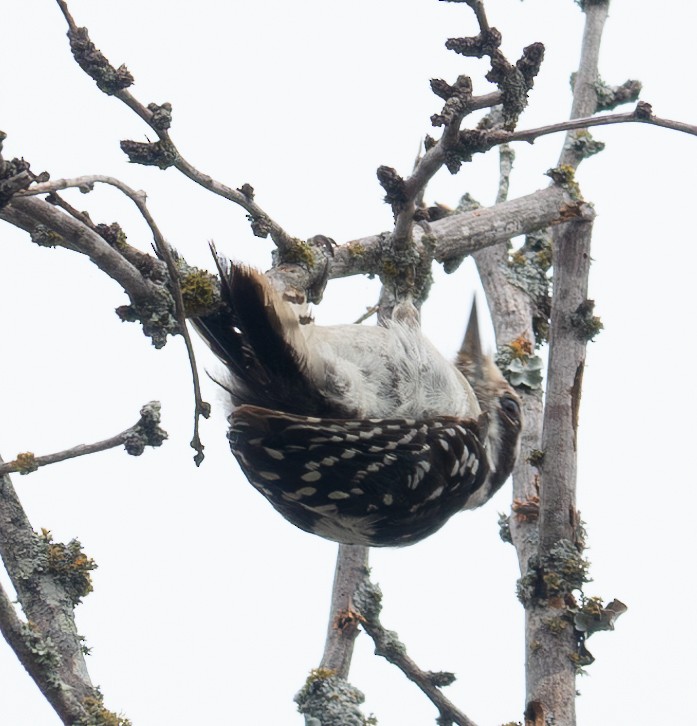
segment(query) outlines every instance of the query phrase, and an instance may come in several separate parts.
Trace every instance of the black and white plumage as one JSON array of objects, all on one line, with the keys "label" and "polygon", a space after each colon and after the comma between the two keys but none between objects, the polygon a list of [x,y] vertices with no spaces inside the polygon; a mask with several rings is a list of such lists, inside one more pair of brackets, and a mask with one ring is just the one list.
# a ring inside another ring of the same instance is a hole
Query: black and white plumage
[{"label": "black and white plumage", "polygon": [[521,422],[518,398],[492,362],[480,355],[475,310],[456,366],[445,359],[421,333],[413,307],[403,305],[385,326],[340,325],[334,326],[301,325],[293,310],[262,273],[218,258],[223,304],[219,311],[194,321],[196,328],[229,371],[228,387],[232,404],[229,435],[231,448],[247,478],[287,520],[304,530],[341,543],[372,546],[399,546],[414,543],[434,533],[458,510],[478,507],[490,498],[510,474],[517,454]]}]

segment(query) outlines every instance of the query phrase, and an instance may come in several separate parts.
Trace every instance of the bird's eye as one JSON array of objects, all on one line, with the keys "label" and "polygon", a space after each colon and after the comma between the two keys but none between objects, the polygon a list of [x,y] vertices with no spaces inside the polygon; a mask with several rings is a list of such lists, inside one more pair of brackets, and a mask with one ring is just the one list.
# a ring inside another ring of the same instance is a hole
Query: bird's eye
[{"label": "bird's eye", "polygon": [[512,417],[520,417],[520,407],[518,402],[513,398],[509,396],[503,396],[500,401],[503,411]]}]

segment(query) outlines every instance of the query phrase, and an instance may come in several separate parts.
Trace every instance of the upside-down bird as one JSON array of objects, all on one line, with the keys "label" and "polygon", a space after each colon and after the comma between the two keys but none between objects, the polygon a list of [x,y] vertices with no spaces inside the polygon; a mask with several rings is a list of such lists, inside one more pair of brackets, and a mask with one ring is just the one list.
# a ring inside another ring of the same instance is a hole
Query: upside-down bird
[{"label": "upside-down bird", "polygon": [[404,546],[418,541],[437,531],[455,512],[480,506],[494,495],[511,473],[519,447],[521,416],[519,399],[491,360],[481,354],[475,307],[455,365],[444,358],[420,331],[415,309],[408,303],[398,306],[392,319],[380,326],[301,324],[293,309],[260,271],[216,257],[221,280],[222,305],[216,312],[194,320],[195,327],[227,369],[231,405],[229,439],[232,451],[249,481],[290,522],[305,531],[345,544],[372,546]]}]

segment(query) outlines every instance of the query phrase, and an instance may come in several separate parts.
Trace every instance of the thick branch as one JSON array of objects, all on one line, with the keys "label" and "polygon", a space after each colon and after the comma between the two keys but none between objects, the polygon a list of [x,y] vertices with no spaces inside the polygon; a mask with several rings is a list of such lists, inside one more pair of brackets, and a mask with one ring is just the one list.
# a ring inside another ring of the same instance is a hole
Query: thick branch
[{"label": "thick branch", "polygon": [[[526,663],[527,697],[526,718],[528,723],[546,722],[551,719],[560,726],[575,726],[575,713],[577,640],[573,625],[562,617],[572,598],[572,592],[582,586],[586,566],[581,556],[583,544],[579,532],[575,498],[576,484],[576,432],[587,337],[578,323],[583,313],[589,314],[587,295],[592,225],[590,221],[576,221],[554,228],[552,260],[554,273],[547,386],[542,438],[541,482],[539,520],[539,551],[533,570],[526,575],[527,584],[535,583],[523,598],[526,603]],[[571,118],[590,115],[597,108],[596,86],[600,39],[608,11],[608,2],[585,3],[586,21],[580,64],[575,84]],[[560,158],[560,165],[577,166],[583,157],[567,142]],[[553,635],[547,625],[556,619],[562,625]]]},{"label": "thick branch", "polygon": [[[553,186],[516,199],[490,207],[451,215],[430,224],[429,236],[435,244],[435,259],[441,263],[456,259],[522,234],[528,234],[558,223],[569,216],[578,214],[568,193],[561,188]],[[329,263],[329,278],[335,278],[358,274],[370,274],[379,269],[380,255],[385,243],[384,235],[376,235],[349,242],[336,248],[334,256]],[[413,233],[417,243],[424,234],[418,226]]]},{"label": "thick branch", "polygon": [[42,200],[20,197],[14,197],[10,203],[0,211],[0,218],[28,232],[34,237],[37,233],[37,226],[42,225],[54,234],[51,239],[56,246],[63,246],[86,255],[101,269],[121,285],[135,305],[141,306],[153,301],[153,287],[136,268],[96,233],[47,202]]},{"label": "thick branch", "polygon": [[[443,263],[456,260],[479,249],[550,226],[579,213],[568,193],[559,187],[553,186],[528,195],[487,208],[451,215],[430,224],[429,236],[433,241],[435,259]],[[135,304],[160,304],[161,288],[146,280],[119,252],[108,245],[102,237],[46,202],[28,197],[34,193],[53,191],[74,186],[80,187],[95,182],[110,184],[120,189],[138,205],[145,204],[142,193],[131,189],[111,177],[87,176],[34,186],[24,197],[14,199],[11,205],[0,211],[0,218],[32,233],[40,223],[56,233],[56,243],[90,255],[102,269],[122,284]],[[381,269],[382,255],[386,240],[385,235],[376,235],[346,243],[335,248],[333,257],[329,257],[327,274],[330,279],[357,274],[373,274]],[[314,273],[294,264],[293,285],[301,291],[311,286]],[[418,226],[413,235],[418,245],[425,232]],[[145,208],[146,220],[152,227],[153,223]]]},{"label": "thick branch", "polygon": [[[599,79],[598,65],[602,35],[609,8],[609,0],[592,1],[584,5],[585,21],[579,66],[575,76],[573,97],[570,120],[591,116],[597,110],[597,83]],[[583,157],[572,148],[567,135],[567,141],[562,152],[559,162],[559,166],[567,164],[577,167]]]},{"label": "thick branch", "polygon": [[[529,291],[519,284],[514,284],[510,271],[508,246],[504,242],[475,251],[473,256],[484,290],[494,326],[497,349],[501,350],[515,341],[520,346],[527,346],[531,353],[535,343],[533,320],[536,303]],[[513,501],[534,501],[538,494],[538,471],[530,462],[531,452],[540,448],[542,425],[542,397],[540,388],[534,389],[521,385],[517,391],[522,401],[524,425],[521,437],[521,452],[517,459],[512,478],[513,488],[512,495]],[[509,525],[518,556],[521,572],[525,572],[529,558],[536,553],[536,521],[514,518]],[[503,145],[500,149],[500,177],[497,206],[504,205],[508,192],[508,180],[511,173],[513,151]],[[545,230],[544,225],[535,230],[528,228],[526,234]],[[558,193],[560,189],[553,186],[544,191]]]},{"label": "thick branch", "polygon": [[[121,285],[130,298],[132,305],[116,309],[122,320],[141,321],[144,334],[150,337],[156,348],[166,345],[167,336],[180,333],[182,325],[174,314],[177,305],[167,285],[167,278],[158,267],[160,262],[126,245],[122,247],[117,239],[112,246],[91,222],[63,201],[56,200],[69,213],[65,213],[58,207],[45,201],[28,196],[15,198],[0,211],[0,218],[28,232],[36,243],[45,246],[60,246],[86,255],[101,269]],[[145,210],[150,225],[154,228],[154,223]]]},{"label": "thick branch", "polygon": [[[62,585],[46,568],[46,560],[39,537],[35,534],[23,510],[8,475],[0,478],[0,553],[36,640],[33,657],[34,664],[28,671],[65,724],[79,723],[85,716],[84,699],[96,696],[84,660],[81,640],[76,630],[73,611],[74,603]],[[5,613],[11,639],[16,639],[16,623]],[[29,644],[30,633],[25,630],[24,644]],[[24,656],[30,658],[25,649]]]},{"label": "thick branch", "polygon": [[52,656],[51,645],[37,632],[19,618],[4,588],[0,584],[0,630],[3,636],[21,663],[64,723],[77,723],[79,719],[84,717],[86,712],[70,688],[58,688],[55,683],[55,673],[53,669],[56,658]]},{"label": "thick branch", "polygon": [[368,571],[369,549],[361,546],[339,545],[330,609],[330,614],[324,653],[319,668],[331,671],[340,678],[348,679],[355,638],[358,634],[358,620],[353,605],[353,598],[358,586]]},{"label": "thick branch", "polygon": [[576,472],[576,437],[584,363],[588,338],[580,324],[581,317],[587,309],[588,279],[592,222],[567,223],[555,231],[553,238],[553,258],[554,280],[550,329],[550,344],[542,450],[550,454],[544,458],[542,470],[542,487],[543,495],[540,508],[540,550],[546,550],[562,539],[573,541],[577,522],[575,506]]},{"label": "thick branch", "polygon": [[[576,507],[576,434],[587,339],[573,321],[586,303],[592,224],[588,222],[567,223],[555,231],[553,237],[553,258],[554,278],[548,371],[542,441],[541,488],[539,518],[539,552],[537,562],[537,576],[545,583],[559,574],[555,571],[561,564],[550,567],[549,562],[557,563],[554,553],[561,550],[580,561],[582,544],[577,531],[579,522]],[[548,591],[544,585],[535,599],[527,604],[527,656],[528,712],[535,708],[554,716],[555,722],[567,726],[575,724],[575,684],[577,645],[573,625],[566,621],[562,632],[550,633],[547,623],[561,616],[568,605],[566,597],[581,584],[577,581],[561,587],[561,591]]]}]

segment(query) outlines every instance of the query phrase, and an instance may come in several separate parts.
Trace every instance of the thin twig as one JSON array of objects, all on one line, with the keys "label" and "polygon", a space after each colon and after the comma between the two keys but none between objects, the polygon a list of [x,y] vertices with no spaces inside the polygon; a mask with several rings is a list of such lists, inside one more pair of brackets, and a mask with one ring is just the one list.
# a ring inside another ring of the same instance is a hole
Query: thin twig
[{"label": "thin twig", "polygon": [[141,454],[145,446],[160,446],[168,436],[159,426],[159,402],[153,401],[141,408],[141,417],[137,423],[118,434],[102,441],[90,444],[79,445],[62,451],[38,457],[31,453],[20,454],[15,460],[0,464],[0,476],[11,473],[19,472],[25,474],[44,466],[125,445],[128,453],[135,455]]},{"label": "thin twig", "polygon": [[463,0],[474,12],[482,33],[488,32],[490,28],[482,0]]},{"label": "thin twig", "polygon": [[84,193],[91,191],[95,183],[100,183],[113,186],[121,191],[135,202],[141,201],[145,203],[147,196],[143,190],[136,191],[117,178],[106,175],[95,174],[93,175],[83,175],[79,177],[58,179],[35,184],[16,196],[32,196],[47,193],[52,193],[70,188],[75,188],[79,189]]},{"label": "thin twig", "polygon": [[46,200],[53,205],[62,209],[79,222],[98,234],[97,226],[92,221],[87,213],[78,210],[70,204],[57,193],[53,191]]},{"label": "thin twig", "polygon": [[361,315],[353,324],[360,324],[364,322],[374,315],[379,310],[379,306],[377,304],[371,306],[366,309],[366,312]]},{"label": "thin twig", "polygon": [[444,726],[477,726],[474,722],[454,705],[442,692],[441,688],[451,684],[456,680],[453,673],[424,671],[407,655],[405,646],[400,642],[395,632],[386,630],[380,622],[381,596],[379,588],[371,582],[366,572],[363,581],[358,589],[355,599],[358,611],[362,617],[362,627],[375,643],[375,653],[394,665],[426,695],[439,711],[438,723]]},{"label": "thin twig", "polygon": [[[395,250],[405,249],[411,242],[414,212],[418,199],[423,197],[428,182],[445,163],[448,152],[457,144],[460,127],[464,118],[476,109],[471,93],[471,82],[463,76],[458,82],[463,81],[463,85],[456,94],[455,87],[451,88],[453,96],[446,101],[446,107],[456,100],[455,96],[459,94],[457,105],[453,105],[443,117],[444,130],[439,141],[416,160],[412,173],[403,183],[401,198],[396,206],[392,205],[396,213],[394,227],[391,238],[391,242]],[[489,29],[484,9],[480,0],[465,0],[476,15],[482,33],[486,33]]]},{"label": "thin twig", "polygon": [[[380,180],[387,192],[386,200],[391,202],[396,219],[390,241],[396,251],[406,250],[412,241],[414,214],[417,199],[422,196],[429,181],[444,164],[455,174],[462,163],[471,159],[473,153],[485,151],[487,135],[479,129],[465,132],[460,130],[463,120],[474,110],[471,79],[461,75],[453,86],[441,81],[432,81],[432,90],[445,100],[442,112],[432,117],[433,126],[444,126],[439,140],[431,145],[420,159],[410,177],[405,180],[400,179],[393,170],[382,167],[379,171]],[[509,125],[514,123],[527,102],[527,94],[539,69],[544,50],[540,44],[533,44],[525,49],[522,59],[515,66],[508,61],[499,48],[500,37],[489,25],[482,0],[464,0],[476,16],[480,31],[478,37],[467,39],[469,51],[462,51],[465,56],[488,56],[491,63],[490,75],[499,88],[498,100],[503,103]],[[512,83],[522,86],[515,99],[504,91]],[[450,39],[445,46],[459,53],[457,39]],[[519,71],[523,59],[526,72]]]},{"label": "thin twig", "polygon": [[[155,111],[139,102],[125,87],[111,92],[144,120],[157,135],[168,153],[172,165],[185,175],[205,188],[242,206],[249,214],[253,226],[265,237],[267,232],[282,252],[294,246],[296,241],[261,208],[253,200],[253,191],[251,185],[244,185],[240,190],[234,190],[198,170],[183,157],[173,142],[165,125],[155,122]],[[151,228],[160,257],[165,261],[169,273],[179,331],[184,338],[193,379],[195,403],[194,432],[190,445],[197,453],[193,459],[198,467],[204,457],[199,431],[200,416],[207,418],[210,413],[210,405],[202,400],[198,371],[193,348],[186,323],[186,316],[177,269],[171,250],[148,211],[144,199],[134,195],[118,182],[118,187],[133,199]],[[71,41],[80,32],[64,0],[56,0],[68,24]],[[102,57],[103,66],[109,63]]]},{"label": "thin twig", "polygon": [[298,240],[284,230],[282,226],[268,215],[266,211],[248,196],[217,181],[197,169],[192,165],[177,152],[177,159],[174,165],[178,170],[190,179],[206,189],[237,204],[247,211],[251,221],[262,220],[269,231],[269,235],[281,252],[288,250],[295,246]]},{"label": "thin twig", "polygon": [[[642,123],[662,127],[692,135],[697,135],[697,126],[653,115],[649,104],[641,102],[633,112],[576,118],[539,127],[512,132],[496,129],[482,135],[482,147],[472,151],[483,153],[494,147],[517,141],[525,141],[532,144],[538,138],[555,133],[585,129],[590,127],[629,123]],[[406,182],[408,186],[418,183],[426,183],[443,164],[445,153],[439,142],[425,154],[417,171]]]},{"label": "thin twig", "polygon": [[196,451],[194,461],[198,467],[204,459],[203,451],[204,447],[200,439],[199,430],[200,417],[208,418],[211,410],[210,405],[202,400],[199,375],[192,343],[186,321],[186,312],[182,294],[178,271],[171,248],[162,235],[147,207],[143,199],[134,199],[141,213],[152,230],[159,255],[164,260],[168,270],[177,318],[186,347],[193,383],[195,403],[194,422],[194,431],[190,446]]},{"label": "thin twig", "polygon": [[[296,240],[289,234],[258,205],[253,200],[253,193],[245,190],[252,190],[252,186],[244,185],[239,189],[233,189],[197,169],[184,158],[174,143],[167,129],[154,122],[154,112],[137,100],[126,88],[111,93],[137,114],[155,133],[170,153],[172,158],[171,164],[186,176],[206,189],[237,204],[247,211],[253,224],[261,219],[265,228],[281,252],[295,245]],[[68,9],[66,0],[56,0],[67,22],[71,34],[76,34],[79,29]]]},{"label": "thin twig", "polygon": [[17,458],[12,461],[0,465],[0,475],[19,472],[28,473],[41,467],[78,457],[92,454],[110,449],[124,444],[127,435],[133,431],[133,426],[117,435],[101,441],[90,444],[78,445],[60,452],[37,457],[30,453],[19,454]]},{"label": "thin twig", "polygon": [[650,112],[648,104],[639,104],[638,109],[632,112],[621,114],[612,114],[600,116],[578,118],[531,129],[513,132],[501,137],[500,143],[508,143],[514,141],[526,141],[532,144],[539,137],[555,133],[572,130],[623,123],[642,123],[662,127],[692,135],[697,135],[697,126],[655,116]]}]

